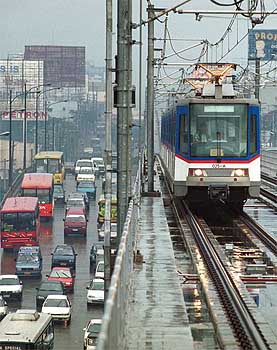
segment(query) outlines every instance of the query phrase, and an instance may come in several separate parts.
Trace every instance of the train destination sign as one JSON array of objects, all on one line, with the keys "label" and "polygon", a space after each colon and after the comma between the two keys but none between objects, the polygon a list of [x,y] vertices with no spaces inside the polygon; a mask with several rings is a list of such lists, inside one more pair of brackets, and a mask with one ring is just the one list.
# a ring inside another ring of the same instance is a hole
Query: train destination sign
[{"label": "train destination sign", "polygon": [[249,33],[248,40],[248,54],[249,60],[259,59],[263,61],[277,61],[277,30],[253,30]]}]

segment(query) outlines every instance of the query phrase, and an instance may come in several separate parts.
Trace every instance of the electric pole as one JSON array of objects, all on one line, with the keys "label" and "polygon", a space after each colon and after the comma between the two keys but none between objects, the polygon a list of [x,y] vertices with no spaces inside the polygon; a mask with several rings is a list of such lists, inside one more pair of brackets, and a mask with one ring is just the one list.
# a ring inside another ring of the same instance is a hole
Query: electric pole
[{"label": "electric pole", "polygon": [[147,70],[147,158],[148,180],[148,192],[154,192],[154,21],[150,19],[154,18],[154,6],[149,4],[148,9],[148,47]]}]

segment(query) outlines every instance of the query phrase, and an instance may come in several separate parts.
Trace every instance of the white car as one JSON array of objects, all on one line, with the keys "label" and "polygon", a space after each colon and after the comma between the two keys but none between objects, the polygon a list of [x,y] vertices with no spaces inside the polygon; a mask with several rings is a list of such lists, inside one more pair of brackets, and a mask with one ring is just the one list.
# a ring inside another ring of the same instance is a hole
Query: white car
[{"label": "white car", "polygon": [[[117,236],[117,224],[115,223],[111,223],[111,240],[112,242],[116,242]],[[101,229],[98,229],[98,239],[99,241],[103,241],[104,240],[105,232],[103,228],[104,224]]]},{"label": "white car", "polygon": [[95,157],[91,158],[91,159],[93,163],[94,171],[98,177],[99,174],[100,175],[104,175],[105,171],[105,166],[103,158],[99,157]]},{"label": "white car", "polygon": [[8,309],[7,303],[0,295],[0,320],[1,320],[7,315]]},{"label": "white car", "polygon": [[17,299],[21,301],[22,299],[22,289],[23,291],[22,281],[20,281],[17,275],[0,275],[0,295],[5,299],[9,298],[10,299]]},{"label": "white car", "polygon": [[104,304],[104,280],[102,279],[96,279],[95,277],[95,279],[91,281],[89,286],[87,288],[87,303],[90,304]]},{"label": "white car", "polygon": [[77,160],[77,162],[75,164],[75,176],[77,176],[81,167],[88,167],[93,168],[93,161],[90,159],[79,159],[81,160]]},{"label": "white car", "polygon": [[94,172],[92,167],[81,167],[78,174],[76,179],[77,183],[78,183],[82,181],[90,181],[95,182],[95,177]]},{"label": "white car", "polygon": [[71,305],[66,295],[48,295],[42,306],[42,308],[41,312],[44,313],[51,314],[54,320],[70,322],[71,318]]},{"label": "white car", "polygon": [[84,336],[84,349],[87,350],[92,350],[96,349],[98,335],[99,335],[101,328],[102,320],[100,319],[91,319],[87,324],[86,328],[82,329],[85,331]]},{"label": "white car", "polygon": [[95,278],[99,278],[102,279],[100,278],[104,279],[104,261],[99,261],[96,268],[95,273]]}]

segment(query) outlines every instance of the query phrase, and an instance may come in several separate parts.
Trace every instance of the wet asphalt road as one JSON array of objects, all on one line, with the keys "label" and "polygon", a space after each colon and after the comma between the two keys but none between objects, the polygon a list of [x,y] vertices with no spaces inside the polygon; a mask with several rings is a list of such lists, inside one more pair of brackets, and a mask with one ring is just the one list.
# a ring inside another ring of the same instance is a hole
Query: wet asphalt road
[{"label": "wet asphalt road", "polygon": [[[64,239],[63,228],[64,205],[55,205],[55,214],[53,223],[48,223],[44,222],[41,224],[40,241],[40,245],[43,257],[43,266],[42,279],[48,279],[44,276],[49,273],[51,268],[51,253],[57,245],[65,243],[73,245],[78,255],[77,258],[76,275],[74,292],[69,294],[72,305],[72,319],[70,325],[66,327],[62,324],[55,324],[55,350],[76,350],[83,349],[83,329],[88,321],[93,318],[102,318],[103,312],[103,307],[99,306],[87,307],[86,298],[86,287],[93,276],[90,271],[89,262],[89,253],[91,245],[97,241],[97,214],[98,210],[97,201],[90,201],[90,207],[87,238],[75,236],[69,236]],[[36,305],[35,303],[36,289],[39,285],[41,281],[37,279],[25,278],[23,281],[23,298],[22,303],[9,302],[9,310],[12,311],[18,308],[28,308],[34,309]],[[1,248],[1,274],[15,274],[15,253],[5,252]],[[75,190],[74,176],[68,175],[66,179],[65,186],[66,195]],[[97,199],[101,193],[101,181],[97,180]]]}]

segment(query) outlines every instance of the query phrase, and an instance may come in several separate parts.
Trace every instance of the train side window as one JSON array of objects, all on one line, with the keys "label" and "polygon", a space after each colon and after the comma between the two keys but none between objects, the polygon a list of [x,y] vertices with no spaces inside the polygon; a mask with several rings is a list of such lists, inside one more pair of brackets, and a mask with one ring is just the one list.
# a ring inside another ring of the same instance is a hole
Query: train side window
[{"label": "train side window", "polygon": [[179,116],[180,120],[179,141],[179,149],[180,153],[187,154],[188,152],[188,121],[186,115],[183,114]]},{"label": "train side window", "polygon": [[257,118],[255,114],[252,114],[250,117],[250,154],[255,154],[257,151]]}]

